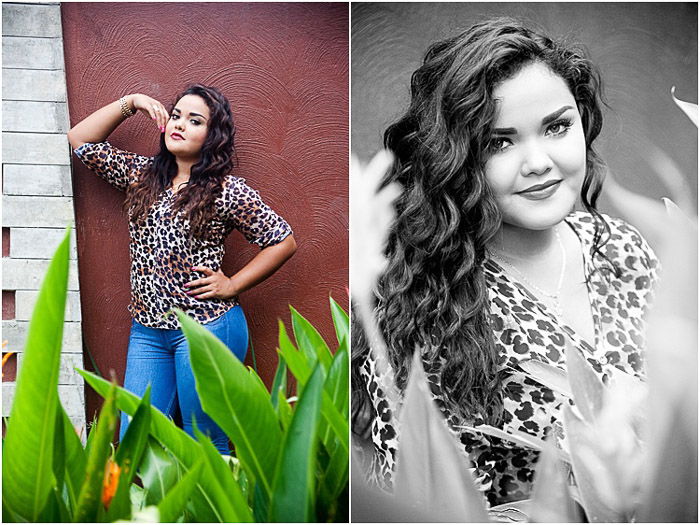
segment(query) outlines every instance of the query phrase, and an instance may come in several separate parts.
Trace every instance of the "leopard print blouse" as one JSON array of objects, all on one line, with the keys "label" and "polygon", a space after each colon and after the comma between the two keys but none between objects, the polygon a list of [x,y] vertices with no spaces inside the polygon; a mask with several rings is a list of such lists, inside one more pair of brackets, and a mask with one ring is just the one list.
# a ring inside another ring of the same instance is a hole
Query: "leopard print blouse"
[{"label": "leopard print blouse", "polygon": [[[134,320],[145,326],[163,329],[179,329],[176,317],[165,315],[174,308],[179,308],[202,324],[213,321],[238,304],[237,297],[230,300],[213,299],[199,300],[186,294],[185,284],[202,276],[199,272],[193,272],[190,267],[203,266],[217,271],[220,267],[224,252],[224,241],[233,229],[239,230],[249,242],[264,248],[278,243],[292,233],[290,225],[261,200],[260,195],[246,184],[244,179],[228,175],[225,180],[222,193],[215,202],[216,213],[208,228],[207,237],[191,240],[188,235],[189,221],[179,213],[174,213],[172,208],[176,195],[171,188],[164,190],[152,207],[144,223],[129,222],[131,269],[130,273],[131,299],[129,310]],[[154,159],[118,149],[107,142],[82,144],[74,153],[90,169],[119,190],[127,191]]]},{"label": "leopard print blouse", "polygon": [[[620,278],[599,269],[607,265],[599,254],[591,255],[595,230],[592,215],[576,211],[565,220],[578,236],[584,250],[584,270],[589,279],[587,286],[595,330],[594,346],[584,340],[573,330],[558,320],[555,314],[523,285],[514,279],[493,259],[488,259],[484,266],[490,301],[490,322],[500,357],[499,368],[503,378],[504,413],[502,429],[524,432],[541,439],[552,432],[561,439],[562,429],[554,414],[564,400],[559,394],[531,379],[519,367],[520,361],[534,359],[565,369],[565,337],[578,348],[603,382],[609,381],[612,368],[643,379],[644,319],[657,275],[658,261],[652,250],[637,231],[623,221],[604,216],[611,229],[611,239],[601,250],[621,271]],[[464,425],[475,426],[484,422],[479,420],[463,421],[449,409],[440,389],[440,363],[430,364],[423,358],[432,397],[443,414],[465,457],[465,468],[472,469],[478,488],[484,492],[491,506],[528,498],[531,491],[538,453],[506,441],[460,429]],[[375,416],[370,430],[374,447],[370,470],[370,480],[385,490],[390,489],[399,436],[394,416],[397,409],[384,394],[387,377],[378,376],[376,363],[369,357],[362,365],[361,372],[371,399]]]}]

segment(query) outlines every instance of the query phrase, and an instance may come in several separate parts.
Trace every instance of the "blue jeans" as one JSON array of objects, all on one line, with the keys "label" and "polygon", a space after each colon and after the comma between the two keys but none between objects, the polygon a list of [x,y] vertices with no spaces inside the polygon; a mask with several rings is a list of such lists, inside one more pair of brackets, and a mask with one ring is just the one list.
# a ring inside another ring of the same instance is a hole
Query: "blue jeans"
[{"label": "blue jeans", "polygon": [[[181,330],[159,329],[147,327],[133,321],[129,341],[124,388],[141,397],[145,392],[148,384],[151,384],[151,404],[169,417],[173,416],[177,401],[182,416],[183,428],[189,435],[193,436],[193,417],[200,431],[209,435],[220,454],[229,454],[228,439],[226,435],[202,409],[195,387],[195,382],[189,358],[189,346]],[[203,326],[219,338],[234,354],[239,360],[244,361],[248,345],[248,328],[242,308],[236,305],[225,314]],[[120,441],[123,437],[129,422],[127,414],[122,412],[120,430]]]}]

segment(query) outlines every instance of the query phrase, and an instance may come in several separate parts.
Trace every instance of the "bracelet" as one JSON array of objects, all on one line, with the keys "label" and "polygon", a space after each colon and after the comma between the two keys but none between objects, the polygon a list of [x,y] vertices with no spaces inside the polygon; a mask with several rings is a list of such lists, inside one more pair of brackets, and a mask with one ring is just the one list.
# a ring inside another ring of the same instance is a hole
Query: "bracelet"
[{"label": "bracelet", "polygon": [[122,115],[126,118],[130,117],[134,115],[134,111],[128,105],[126,96],[124,96],[119,99],[119,102]]}]

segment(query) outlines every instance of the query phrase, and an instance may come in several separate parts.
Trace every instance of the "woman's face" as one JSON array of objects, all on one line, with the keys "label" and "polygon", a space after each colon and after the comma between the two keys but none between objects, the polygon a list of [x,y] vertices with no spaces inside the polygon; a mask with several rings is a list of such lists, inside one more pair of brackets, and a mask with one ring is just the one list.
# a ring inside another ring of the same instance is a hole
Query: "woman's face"
[{"label": "woman's face", "polygon": [[565,81],[546,66],[536,62],[525,66],[516,75],[500,84],[493,92],[498,106],[486,169],[487,181],[494,194],[505,224],[531,230],[541,230],[550,228],[562,221],[572,210],[580,191],[586,171],[586,146],[582,124],[575,100]]},{"label": "woman's face", "polygon": [[200,96],[190,94],[182,97],[176,104],[166,125],[165,136],[165,143],[168,150],[178,158],[198,158],[207,136],[210,115],[210,111],[205,101]]}]

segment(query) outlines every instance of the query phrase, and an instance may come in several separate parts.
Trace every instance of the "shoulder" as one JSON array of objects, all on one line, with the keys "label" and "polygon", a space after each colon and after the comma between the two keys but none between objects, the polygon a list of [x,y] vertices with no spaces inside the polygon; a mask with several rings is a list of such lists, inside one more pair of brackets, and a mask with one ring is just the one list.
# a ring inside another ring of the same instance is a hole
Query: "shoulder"
[{"label": "shoulder", "polygon": [[[604,222],[607,224],[610,234],[610,241],[617,242],[631,242],[636,246],[640,246],[646,243],[638,230],[633,226],[622,219],[614,217],[604,213],[599,214]],[[590,213],[581,211],[577,211],[570,214],[566,219],[573,229],[579,233],[594,235],[597,228],[601,227],[600,221]]]},{"label": "shoulder", "polygon": [[[653,251],[637,228],[622,219],[601,213],[601,217],[607,225],[609,232],[609,236],[602,232],[603,239],[607,239],[602,249],[608,259],[623,268],[636,269],[636,261],[640,261],[646,269],[655,268],[657,264],[657,258]],[[602,226],[591,213],[577,211],[567,217],[567,222],[576,230],[580,237],[587,245],[592,246],[597,229]]]},{"label": "shoulder", "polygon": [[223,190],[222,194],[226,198],[236,197],[243,198],[247,195],[253,195],[258,193],[248,185],[245,178],[239,177],[232,175],[225,175],[223,182]]}]

